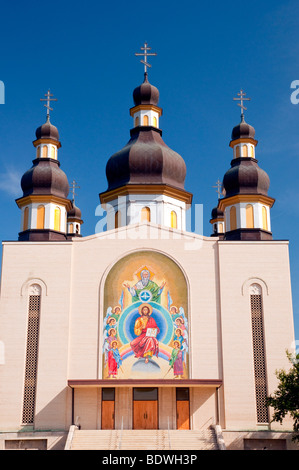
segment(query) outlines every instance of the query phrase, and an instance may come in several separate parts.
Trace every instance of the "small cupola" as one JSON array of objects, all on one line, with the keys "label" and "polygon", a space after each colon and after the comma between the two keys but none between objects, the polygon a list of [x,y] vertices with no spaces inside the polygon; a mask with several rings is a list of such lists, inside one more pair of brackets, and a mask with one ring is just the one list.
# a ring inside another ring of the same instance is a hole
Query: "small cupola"
[{"label": "small cupola", "polygon": [[68,198],[69,189],[69,185],[67,177],[60,167],[60,163],[58,159],[58,150],[61,146],[58,130],[50,121],[50,102],[55,100],[49,90],[45,99],[41,99],[46,102],[47,113],[46,122],[42,125],[38,127],[35,134],[36,138],[33,142],[36,152],[32,167],[25,172],[21,180],[21,186],[23,194],[16,202],[22,213],[21,230],[19,234],[19,241],[25,241],[32,240],[36,241],[55,240],[61,240],[66,239],[67,211],[71,209],[71,202]]},{"label": "small cupola", "polygon": [[233,98],[241,102],[237,104],[242,108],[240,123],[233,128],[231,137],[230,146],[233,150],[233,158],[231,161],[231,166],[224,175],[222,186],[223,197],[219,200],[217,208],[224,214],[225,240],[271,240],[272,236],[270,218],[270,210],[274,203],[274,199],[268,196],[268,192],[270,184],[270,180],[268,175],[264,170],[259,167],[256,157],[256,147],[258,142],[255,138],[255,131],[254,127],[245,121],[244,112],[245,108],[244,101],[251,98],[246,98],[246,94],[241,90],[237,98]]}]

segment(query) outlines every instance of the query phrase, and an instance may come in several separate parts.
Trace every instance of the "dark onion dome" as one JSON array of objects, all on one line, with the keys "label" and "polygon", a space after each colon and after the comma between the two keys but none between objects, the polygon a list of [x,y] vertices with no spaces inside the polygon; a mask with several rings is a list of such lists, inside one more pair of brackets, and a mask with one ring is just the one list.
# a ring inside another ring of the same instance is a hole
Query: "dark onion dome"
[{"label": "dark onion dome", "polygon": [[108,182],[108,191],[122,186],[128,184],[168,184],[180,189],[184,189],[184,183],[186,175],[186,166],[182,157],[177,153],[169,148],[162,139],[161,135],[161,131],[150,126],[139,126],[131,130],[131,138],[125,147],[110,157],[106,166],[106,174]]},{"label": "dark onion dome", "polygon": [[254,139],[255,137],[255,131],[254,127],[245,122],[244,117],[242,117],[240,124],[239,124],[233,128],[231,138],[232,141],[239,139]]},{"label": "dark onion dome", "polygon": [[144,82],[133,91],[133,98],[135,106],[141,105],[144,104],[149,105],[153,105],[157,106],[158,105],[159,97],[159,90],[148,82],[147,73],[145,73],[145,75]]},{"label": "dark onion dome", "polygon": [[256,160],[251,158],[240,158],[232,160],[231,167],[225,174],[223,180],[223,186],[226,198],[239,194],[256,194],[267,195],[270,184],[270,179],[266,172],[259,167]]},{"label": "dark onion dome", "polygon": [[42,125],[36,129],[36,138],[37,140],[44,139],[50,139],[55,140],[59,143],[59,136],[58,129],[52,124],[51,123],[49,119],[47,119],[47,121]]},{"label": "dark onion dome", "polygon": [[217,207],[216,207],[212,209],[211,214],[211,220],[217,219],[220,218],[224,218],[224,213]]},{"label": "dark onion dome", "polygon": [[74,204],[74,201],[72,204],[72,208],[71,210],[67,212],[67,218],[70,219],[76,219],[81,220],[81,218],[82,214],[80,209]]},{"label": "dark onion dome", "polygon": [[33,166],[22,176],[21,183],[21,187],[23,191],[23,197],[30,195],[52,195],[63,198],[67,198],[69,191],[69,185],[66,174],[59,168],[59,162],[48,159],[35,159],[33,162]]}]

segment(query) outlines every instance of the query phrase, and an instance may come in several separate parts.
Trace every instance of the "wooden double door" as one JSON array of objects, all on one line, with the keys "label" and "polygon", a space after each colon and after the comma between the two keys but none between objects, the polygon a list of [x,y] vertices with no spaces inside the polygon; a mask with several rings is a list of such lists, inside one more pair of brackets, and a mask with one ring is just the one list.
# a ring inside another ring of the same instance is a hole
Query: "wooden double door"
[{"label": "wooden double door", "polygon": [[[158,418],[159,414],[158,399],[158,388],[133,388],[133,429],[142,429],[147,430],[160,428]],[[190,412],[189,389],[177,387],[176,392],[176,428],[181,430],[186,429],[190,429]],[[102,418],[101,429],[115,429],[115,388],[102,388]]]},{"label": "wooden double door", "polygon": [[158,429],[158,388],[133,388],[133,429],[142,429],[146,430],[153,429]]}]

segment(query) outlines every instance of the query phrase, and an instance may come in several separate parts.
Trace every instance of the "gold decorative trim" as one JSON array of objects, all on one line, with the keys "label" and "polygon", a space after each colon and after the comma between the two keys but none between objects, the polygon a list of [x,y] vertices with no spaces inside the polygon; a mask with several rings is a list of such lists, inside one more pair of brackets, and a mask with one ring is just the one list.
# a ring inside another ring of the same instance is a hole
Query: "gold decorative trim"
[{"label": "gold decorative trim", "polygon": [[104,204],[119,197],[124,196],[131,194],[158,194],[167,196],[175,198],[186,203],[187,204],[191,204],[193,195],[185,190],[181,190],[165,184],[134,184],[130,185],[128,184],[116,189],[102,193],[100,195],[100,203]]},{"label": "gold decorative trim", "polygon": [[224,217],[220,217],[222,218],[218,218],[210,219],[210,223],[212,224],[218,222],[224,222]]},{"label": "gold decorative trim", "polygon": [[57,148],[57,149],[61,147],[61,143],[60,142],[53,139],[40,139],[33,141],[34,148],[41,144],[52,144],[56,146]]},{"label": "gold decorative trim", "polygon": [[73,206],[72,205],[72,201],[68,199],[62,198],[52,195],[30,195],[28,196],[16,199],[16,202],[19,208],[21,208],[27,205],[34,203],[52,203],[60,205],[65,206],[66,210],[71,210]]},{"label": "gold decorative trim", "polygon": [[162,110],[161,108],[154,105],[150,105],[142,104],[144,105],[139,105],[134,107],[130,109],[130,114],[133,118],[133,115],[137,112],[141,110],[151,110],[156,112],[159,114],[159,118],[162,114]]},{"label": "gold decorative trim", "polygon": [[229,146],[232,148],[236,145],[240,143],[250,143],[254,145],[255,146],[257,146],[258,142],[257,140],[250,138],[238,138],[240,139],[232,140],[229,144]]},{"label": "gold decorative trim", "polygon": [[272,197],[256,194],[244,194],[240,195],[237,195],[219,200],[219,204],[218,206],[221,211],[224,211],[225,208],[232,205],[239,203],[246,202],[250,203],[251,202],[256,202],[270,207],[271,209],[274,204],[275,200],[276,199],[270,198]]}]

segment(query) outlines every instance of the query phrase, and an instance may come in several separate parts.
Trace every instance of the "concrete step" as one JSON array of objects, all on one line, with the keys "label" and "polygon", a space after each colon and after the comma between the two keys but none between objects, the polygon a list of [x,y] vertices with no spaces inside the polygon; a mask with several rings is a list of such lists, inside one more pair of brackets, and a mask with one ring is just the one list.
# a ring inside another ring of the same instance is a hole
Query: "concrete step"
[{"label": "concrete step", "polygon": [[213,430],[209,429],[199,431],[177,430],[106,430],[81,430],[75,429],[70,447],[71,450],[169,450],[210,450],[217,449],[217,441]]}]

